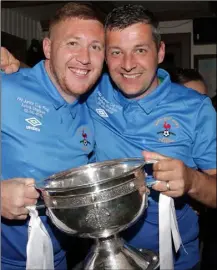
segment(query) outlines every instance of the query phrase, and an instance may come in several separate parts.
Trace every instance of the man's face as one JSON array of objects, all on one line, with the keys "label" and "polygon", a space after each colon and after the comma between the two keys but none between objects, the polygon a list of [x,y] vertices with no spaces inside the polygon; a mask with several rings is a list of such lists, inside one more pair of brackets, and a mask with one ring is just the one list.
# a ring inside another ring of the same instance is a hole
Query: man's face
[{"label": "man's face", "polygon": [[86,20],[75,18],[62,21],[53,26],[49,40],[48,38],[44,39],[43,45],[46,58],[48,59],[47,63],[48,67],[47,70],[52,80],[60,92],[68,102],[72,101],[80,95],[87,92],[95,83],[101,74],[104,60],[104,29],[102,24],[95,20]]},{"label": "man's face", "polygon": [[150,25],[141,23],[136,23],[122,30],[118,30],[106,31],[106,59],[110,74],[113,80],[119,88],[121,90],[128,95],[133,95],[141,93],[150,85],[149,92],[157,86],[157,78],[151,83],[152,80],[155,75],[158,64],[162,62],[164,57],[164,45],[162,42],[158,51],[152,35],[152,29]]}]

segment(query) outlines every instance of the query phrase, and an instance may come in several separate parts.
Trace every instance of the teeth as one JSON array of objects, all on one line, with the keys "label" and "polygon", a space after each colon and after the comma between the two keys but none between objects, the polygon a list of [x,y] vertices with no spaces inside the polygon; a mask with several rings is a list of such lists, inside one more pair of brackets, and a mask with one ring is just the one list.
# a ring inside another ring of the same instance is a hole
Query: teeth
[{"label": "teeth", "polygon": [[131,79],[133,79],[141,75],[139,74],[131,75],[123,74],[123,77]]},{"label": "teeth", "polygon": [[84,70],[78,69],[70,68],[73,72],[79,75],[86,75],[88,72],[88,70]]}]

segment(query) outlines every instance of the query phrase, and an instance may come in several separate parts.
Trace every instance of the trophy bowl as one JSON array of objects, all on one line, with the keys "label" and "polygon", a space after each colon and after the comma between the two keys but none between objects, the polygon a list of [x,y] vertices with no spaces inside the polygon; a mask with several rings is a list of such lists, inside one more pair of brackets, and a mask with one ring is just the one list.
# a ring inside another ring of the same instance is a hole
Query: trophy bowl
[{"label": "trophy bowl", "polygon": [[126,246],[123,241],[118,235],[118,233],[132,225],[142,214],[147,206],[147,199],[144,167],[146,163],[143,159],[137,158],[126,158],[94,163],[90,164],[55,174],[42,181],[38,187],[42,193],[48,215],[54,224],[61,230],[70,234],[76,234],[81,237],[93,238],[96,239],[96,244],[88,255],[82,268],[87,269],[148,269],[150,262],[145,261],[141,252]]}]

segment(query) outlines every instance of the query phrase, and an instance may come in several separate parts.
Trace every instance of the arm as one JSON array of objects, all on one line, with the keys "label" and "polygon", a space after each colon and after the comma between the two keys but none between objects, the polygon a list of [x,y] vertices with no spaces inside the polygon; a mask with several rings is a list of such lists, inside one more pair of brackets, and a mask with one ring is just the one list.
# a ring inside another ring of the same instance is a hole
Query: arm
[{"label": "arm", "polygon": [[198,171],[193,171],[192,176],[191,174],[192,179],[191,183],[191,187],[188,192],[189,196],[210,207],[215,208],[217,207],[216,186],[216,179],[217,175],[216,174],[216,170],[203,170],[204,174]]},{"label": "arm", "polygon": [[157,154],[159,153],[144,152],[144,156],[146,160],[153,159],[160,160],[153,167],[154,173],[154,177],[161,181],[152,187],[156,190],[163,192],[163,194],[173,197],[178,197],[186,194],[207,206],[215,208],[217,207],[216,202],[216,113],[211,103],[209,98],[205,98],[201,103],[200,107],[195,108],[197,115],[194,121],[194,128],[192,134],[192,146],[189,157],[193,159],[195,164],[202,172],[189,168],[180,160],[167,157]]},{"label": "arm", "polygon": [[28,214],[28,209],[27,211],[26,206],[28,206],[36,204],[39,194],[34,187],[34,183],[35,183],[34,179],[28,178],[14,178],[12,179],[4,180],[0,182],[1,188],[1,216],[8,219],[14,219],[21,220],[26,219]]}]

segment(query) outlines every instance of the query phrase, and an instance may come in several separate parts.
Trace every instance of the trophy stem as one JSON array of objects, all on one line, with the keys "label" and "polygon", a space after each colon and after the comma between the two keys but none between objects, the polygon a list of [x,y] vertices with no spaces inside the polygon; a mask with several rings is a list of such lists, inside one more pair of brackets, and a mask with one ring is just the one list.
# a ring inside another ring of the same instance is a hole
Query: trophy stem
[{"label": "trophy stem", "polygon": [[95,244],[85,259],[83,269],[88,270],[121,270],[125,269],[130,270],[134,269],[143,270],[149,270],[154,269],[151,263],[145,259],[142,253],[136,249],[130,247],[126,245],[122,239],[117,235],[113,235],[107,238],[100,238],[95,240]]}]

